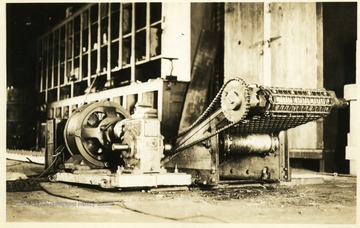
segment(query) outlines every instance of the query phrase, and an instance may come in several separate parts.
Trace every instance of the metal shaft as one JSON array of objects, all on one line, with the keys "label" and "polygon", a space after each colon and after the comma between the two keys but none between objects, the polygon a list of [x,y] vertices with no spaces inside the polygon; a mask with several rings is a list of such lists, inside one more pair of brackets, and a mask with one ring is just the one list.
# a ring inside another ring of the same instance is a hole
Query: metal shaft
[{"label": "metal shaft", "polygon": [[224,143],[224,152],[230,154],[254,153],[269,153],[273,152],[277,150],[279,146],[279,140],[277,136],[266,134],[254,134],[244,135],[237,133],[229,133],[223,135]]},{"label": "metal shaft", "polygon": [[129,145],[116,143],[113,143],[112,146],[112,150],[115,151],[125,151],[130,149]]}]

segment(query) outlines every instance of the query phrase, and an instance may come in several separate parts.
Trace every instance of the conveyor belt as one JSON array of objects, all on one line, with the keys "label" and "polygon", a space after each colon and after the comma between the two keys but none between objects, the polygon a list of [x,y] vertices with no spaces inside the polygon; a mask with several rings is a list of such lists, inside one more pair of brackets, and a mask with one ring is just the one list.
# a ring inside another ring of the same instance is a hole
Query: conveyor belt
[{"label": "conveyor belt", "polygon": [[264,93],[268,103],[268,107],[262,116],[255,115],[250,119],[246,119],[238,124],[235,131],[243,133],[271,133],[278,132],[285,130],[325,117],[329,114],[334,103],[334,100],[326,90],[322,89],[297,89],[275,88],[266,88],[261,88],[263,94]]}]

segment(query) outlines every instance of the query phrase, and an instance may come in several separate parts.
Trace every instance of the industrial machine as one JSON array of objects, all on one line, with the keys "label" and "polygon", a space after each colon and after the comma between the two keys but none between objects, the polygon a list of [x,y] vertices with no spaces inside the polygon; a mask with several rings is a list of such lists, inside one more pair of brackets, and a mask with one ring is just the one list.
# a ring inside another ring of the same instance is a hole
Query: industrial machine
[{"label": "industrial machine", "polygon": [[187,129],[174,138],[164,138],[161,132],[161,123],[157,116],[157,110],[145,103],[138,102],[133,116],[119,104],[105,100],[80,106],[69,118],[63,128],[58,128],[64,139],[64,143],[50,156],[54,158],[50,166],[56,166],[56,174],[51,177],[53,181],[98,185],[104,188],[118,188],[191,185],[210,186],[218,185],[221,180],[285,181],[290,179],[288,154],[286,150],[286,135],[282,131],[325,117],[335,108],[347,107],[347,102],[343,99],[337,98],[334,92],[323,89],[302,89],[267,87],[245,83],[241,78],[234,78],[225,83],[202,115]]}]

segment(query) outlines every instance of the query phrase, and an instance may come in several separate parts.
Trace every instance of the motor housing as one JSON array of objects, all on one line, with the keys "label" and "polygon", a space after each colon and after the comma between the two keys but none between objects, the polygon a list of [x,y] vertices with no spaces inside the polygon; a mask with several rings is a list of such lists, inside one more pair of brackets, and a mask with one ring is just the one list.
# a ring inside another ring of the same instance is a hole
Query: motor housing
[{"label": "motor housing", "polygon": [[160,132],[160,121],[156,118],[139,118],[135,119],[130,119],[117,123],[122,126],[117,128],[122,128],[119,141],[122,143],[114,143],[112,147],[115,152],[120,152],[120,155],[124,163],[123,170],[125,172],[134,172],[138,173],[155,172],[160,172],[160,160],[164,157],[163,153],[164,149],[163,137]]}]

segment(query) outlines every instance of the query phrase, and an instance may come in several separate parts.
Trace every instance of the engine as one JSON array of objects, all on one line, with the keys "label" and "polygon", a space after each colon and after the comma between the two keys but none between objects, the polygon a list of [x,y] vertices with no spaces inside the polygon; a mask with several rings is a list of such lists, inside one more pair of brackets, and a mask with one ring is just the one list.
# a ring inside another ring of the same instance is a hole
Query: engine
[{"label": "engine", "polygon": [[72,116],[68,119],[64,132],[65,144],[69,151],[73,155],[79,155],[69,162],[65,163],[65,168],[70,169],[77,169],[79,165],[91,168],[108,168],[113,169],[118,167],[125,172],[133,173],[134,172],[160,172],[160,161],[163,156],[164,147],[163,143],[164,139],[160,132],[160,122],[157,118],[156,111],[150,107],[138,105],[136,113],[131,118],[129,113],[122,107],[118,104],[108,101],[102,101],[86,105],[74,112]]},{"label": "engine", "polygon": [[184,185],[196,184],[213,186],[218,184],[221,178],[232,178],[281,181],[288,180],[288,156],[284,148],[284,141],[279,137],[280,132],[326,116],[330,113],[332,108],[343,108],[348,104],[345,100],[337,98],[333,92],[322,89],[292,89],[249,85],[239,78],[235,78],[226,82],[204,113],[189,128],[182,132],[174,139],[165,139],[161,133],[161,123],[157,116],[157,110],[145,103],[137,103],[134,114],[130,115],[128,111],[118,104],[107,100],[84,105],[76,110],[67,121],[63,133],[65,146],[70,156],[60,167],[60,171],[53,176],[53,181],[60,181],[96,185],[106,188],[117,188]]}]

